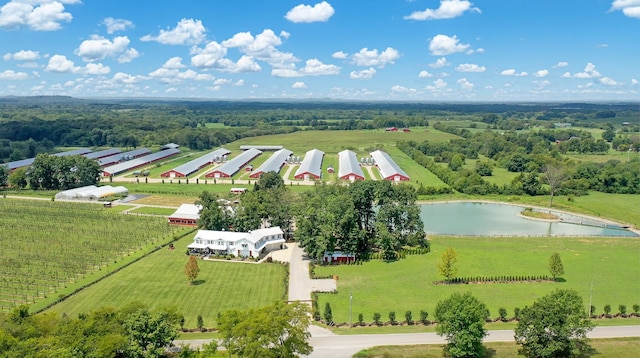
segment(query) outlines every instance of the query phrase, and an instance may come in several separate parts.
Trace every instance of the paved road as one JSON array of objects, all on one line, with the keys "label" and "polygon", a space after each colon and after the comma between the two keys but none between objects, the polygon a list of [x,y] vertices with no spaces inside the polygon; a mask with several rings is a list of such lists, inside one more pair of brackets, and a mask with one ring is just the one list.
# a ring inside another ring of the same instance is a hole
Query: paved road
[{"label": "paved road", "polygon": [[306,257],[303,249],[299,247],[297,243],[290,243],[292,254],[291,252],[289,271],[289,288],[288,297],[289,301],[294,301],[311,302],[311,292],[331,292],[337,289],[336,281],[332,279],[311,279],[309,275],[309,267],[310,259]]},{"label": "paved road", "polygon": [[[447,343],[443,338],[434,333],[379,334],[341,335],[336,335],[327,330],[313,325],[310,329],[312,336],[309,342],[315,350],[307,358],[347,358],[361,350],[375,346],[396,345],[439,344]],[[640,337],[640,326],[614,326],[610,327],[597,327],[587,335],[590,338]],[[511,330],[491,330],[483,342],[514,342],[514,332]],[[188,344],[194,347],[210,342],[210,340],[191,340],[187,341],[175,341],[175,345],[184,345]]]}]

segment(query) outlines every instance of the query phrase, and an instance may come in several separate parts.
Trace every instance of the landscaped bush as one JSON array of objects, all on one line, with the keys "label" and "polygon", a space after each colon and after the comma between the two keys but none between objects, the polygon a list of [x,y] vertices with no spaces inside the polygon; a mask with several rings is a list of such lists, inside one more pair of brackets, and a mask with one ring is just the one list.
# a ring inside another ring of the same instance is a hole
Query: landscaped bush
[{"label": "landscaped bush", "polygon": [[621,316],[626,317],[627,308],[626,305],[621,304],[620,306],[619,304],[619,312]]},{"label": "landscaped bush", "polygon": [[391,324],[394,325],[397,323],[396,320],[396,316],[395,311],[390,311],[388,316]]},{"label": "landscaped bush", "polygon": [[605,317],[609,318],[610,316],[611,309],[611,305],[607,304],[604,307]]},{"label": "landscaped bush", "polygon": [[428,312],[424,310],[421,310],[420,313],[420,322],[425,325],[429,324],[428,317]]},{"label": "landscaped bush", "polygon": [[499,307],[499,316],[501,321],[506,322],[507,320],[507,311],[506,309],[501,307],[500,309]]},{"label": "landscaped bush", "polygon": [[413,324],[412,316],[412,312],[409,310],[405,312],[405,317],[407,324],[411,325],[412,324]]},{"label": "landscaped bush", "polygon": [[376,312],[373,315],[373,320],[375,325],[380,325],[381,322],[380,321],[381,317],[380,313]]}]

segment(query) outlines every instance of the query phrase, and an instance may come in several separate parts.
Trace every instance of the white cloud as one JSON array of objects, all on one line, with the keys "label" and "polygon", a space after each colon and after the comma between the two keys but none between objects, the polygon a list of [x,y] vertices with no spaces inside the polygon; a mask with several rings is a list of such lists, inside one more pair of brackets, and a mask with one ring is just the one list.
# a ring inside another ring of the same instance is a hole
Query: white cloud
[{"label": "white cloud", "polygon": [[12,70],[5,70],[4,72],[0,72],[0,80],[23,80],[28,78],[29,77],[27,73],[21,72],[16,72]]},{"label": "white cloud", "polygon": [[44,71],[58,73],[75,73],[79,72],[81,68],[76,66],[73,61],[69,60],[63,55],[58,55],[56,54],[51,57]]},{"label": "white cloud", "polygon": [[105,25],[108,34],[112,34],[116,32],[125,31],[129,29],[134,28],[134,24],[130,21],[125,19],[117,19],[110,17],[108,17],[103,20],[103,25]]},{"label": "white cloud", "polygon": [[242,79],[241,79],[237,81],[232,85],[237,86],[239,87],[244,85],[245,83],[246,82]]},{"label": "white cloud", "polygon": [[162,65],[162,68],[171,69],[177,69],[187,67],[181,63],[182,59],[181,57],[173,57],[168,60]]},{"label": "white cloud", "polygon": [[4,60],[7,61],[12,59],[18,61],[34,61],[40,58],[40,55],[38,51],[24,50],[22,50],[12,54],[10,53],[5,54],[3,57]]},{"label": "white cloud", "polygon": [[618,84],[617,81],[616,81],[611,78],[607,77],[603,77],[599,79],[602,84],[610,86],[614,86]]},{"label": "white cloud", "polygon": [[512,76],[521,77],[528,76],[528,73],[523,71],[518,73],[515,69],[506,69],[508,70],[503,70],[501,73],[502,76]]},{"label": "white cloud", "polygon": [[344,59],[348,58],[348,54],[342,51],[339,51],[332,54],[332,57],[338,59]]},{"label": "white cloud", "polygon": [[367,48],[363,48],[357,53],[352,56],[353,64],[360,66],[377,66],[378,68],[382,68],[388,64],[394,64],[395,62],[400,56],[399,52],[395,48],[388,47],[383,51],[379,53],[377,49],[369,50]]},{"label": "white cloud", "polygon": [[395,85],[391,87],[391,91],[395,93],[406,94],[414,94],[418,91],[417,90],[398,85]]},{"label": "white cloud", "polygon": [[549,72],[549,71],[545,69],[534,72],[533,75],[535,77],[542,78],[548,76]]},{"label": "white cloud", "polygon": [[451,63],[447,61],[448,60],[444,57],[437,59],[436,62],[429,64],[430,67],[435,68],[440,68],[451,65]]},{"label": "white cloud", "polygon": [[485,72],[487,67],[483,66],[479,66],[476,64],[459,64],[455,69],[460,72]]},{"label": "white cloud", "polygon": [[61,29],[61,22],[70,22],[73,17],[70,13],[65,12],[64,4],[75,4],[80,2],[80,0],[27,0],[11,0],[0,8],[0,28],[20,28],[25,26],[36,31],[55,31]]},{"label": "white cloud", "polygon": [[88,63],[82,72],[85,74],[92,75],[102,75],[107,74],[111,72],[110,66],[106,66],[100,63]]},{"label": "white cloud", "polygon": [[97,35],[93,35],[90,40],[86,40],[81,43],[79,47],[75,50],[75,54],[81,57],[86,62],[91,62],[101,60],[110,57],[116,57],[120,63],[126,63],[139,56],[138,51],[132,48],[128,48],[130,41],[127,36],[120,36],[116,37],[112,40],[107,39]]},{"label": "white cloud", "polygon": [[206,45],[204,49],[195,49],[195,55],[191,57],[191,61],[192,65],[198,67],[202,68],[207,67],[213,67],[221,60],[225,57],[227,53],[227,49],[215,41],[211,41]]},{"label": "white cloud", "polygon": [[459,52],[464,52],[470,48],[470,44],[463,44],[459,43],[459,40],[456,35],[450,37],[446,35],[438,34],[431,40],[429,45],[429,49],[432,55],[447,55]]},{"label": "white cloud", "polygon": [[121,72],[117,72],[112,79],[113,82],[117,84],[133,84],[141,82],[141,81],[147,79],[143,76],[137,76]]},{"label": "white cloud", "polygon": [[462,16],[464,12],[469,11],[481,13],[480,9],[471,5],[473,5],[470,1],[464,0],[441,0],[439,9],[427,9],[423,11],[414,11],[411,15],[403,17],[404,19],[411,20],[420,20],[418,21],[426,20],[445,19],[449,19]]},{"label": "white cloud", "polygon": [[441,89],[447,87],[447,82],[441,79],[438,79],[433,82],[435,87]]},{"label": "white cloud", "polygon": [[632,79],[631,81],[631,85],[638,85],[640,82],[636,79]]},{"label": "white cloud", "polygon": [[271,74],[275,77],[293,77],[312,76],[333,75],[337,75],[340,71],[340,67],[335,65],[325,64],[320,61],[316,59],[307,60],[304,67],[297,70],[295,66],[286,68],[273,68]]},{"label": "white cloud", "polygon": [[456,81],[462,88],[469,90],[473,89],[474,85],[474,84],[470,82],[465,78],[461,78]]},{"label": "white cloud", "polygon": [[221,79],[216,79],[213,84],[218,86],[230,84],[232,81],[229,79],[219,78]]},{"label": "white cloud", "polygon": [[610,11],[616,11],[621,10],[625,16],[629,17],[640,18],[640,0],[614,0],[611,7]]},{"label": "white cloud", "polygon": [[549,80],[543,80],[539,81],[532,81],[532,83],[536,84],[538,87],[538,89],[543,89],[543,88],[548,86],[552,84],[551,83]]},{"label": "white cloud", "polygon": [[328,21],[331,16],[336,12],[331,5],[325,1],[318,3],[313,6],[301,4],[288,11],[285,17],[288,20],[295,23],[301,23],[324,22]]},{"label": "white cloud", "polygon": [[282,68],[288,67],[292,63],[300,60],[290,53],[281,52],[275,48],[282,44],[282,40],[290,35],[286,32],[281,32],[279,36],[274,33],[272,29],[265,29],[263,32],[253,37],[250,32],[237,33],[231,38],[222,42],[221,46],[225,48],[239,48],[241,52],[260,60],[264,61],[275,67]]},{"label": "white cloud", "polygon": [[291,88],[298,89],[306,89],[307,87],[307,85],[303,82],[295,82],[291,87]]},{"label": "white cloud", "polygon": [[562,75],[563,78],[576,78],[585,79],[598,78],[603,76],[596,70],[596,66],[595,65],[591,63],[587,63],[583,72],[579,72],[572,75],[570,72],[567,72]]},{"label": "white cloud", "polygon": [[141,38],[142,41],[155,41],[162,44],[171,45],[195,45],[201,43],[205,38],[206,29],[204,27],[201,20],[187,19],[183,19],[179,21],[175,28],[166,30],[160,30],[160,33],[156,36],[146,35]]},{"label": "white cloud", "polygon": [[433,77],[433,75],[427,71],[424,70],[422,71],[418,74],[419,79],[420,78],[429,78]]},{"label": "white cloud", "polygon": [[365,70],[359,71],[352,71],[350,74],[350,78],[353,79],[369,79],[373,78],[377,71],[372,67],[369,67],[371,68]]},{"label": "white cloud", "polygon": [[560,62],[558,62],[555,66],[554,64],[553,68],[559,68],[566,67],[570,64],[567,62],[562,61]]}]

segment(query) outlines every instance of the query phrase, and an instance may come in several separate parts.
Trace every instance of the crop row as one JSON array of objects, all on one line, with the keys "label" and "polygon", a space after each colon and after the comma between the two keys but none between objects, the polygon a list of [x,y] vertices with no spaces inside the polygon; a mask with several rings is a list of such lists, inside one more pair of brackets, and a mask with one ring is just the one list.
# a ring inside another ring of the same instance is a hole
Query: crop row
[{"label": "crop row", "polygon": [[11,310],[16,304],[31,303],[92,272],[99,270],[140,249],[170,236],[173,230],[164,219],[142,216],[123,215],[93,204],[22,200],[0,199],[0,230],[3,234],[0,238],[0,310]]}]

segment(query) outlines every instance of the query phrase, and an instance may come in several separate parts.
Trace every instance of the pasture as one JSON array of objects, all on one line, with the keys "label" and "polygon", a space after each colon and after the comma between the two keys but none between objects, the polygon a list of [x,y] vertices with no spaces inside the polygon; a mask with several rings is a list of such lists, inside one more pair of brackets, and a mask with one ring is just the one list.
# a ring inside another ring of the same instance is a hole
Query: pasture
[{"label": "pasture", "polygon": [[0,310],[10,310],[18,304],[45,304],[64,292],[66,287],[74,284],[95,273],[110,267],[135,253],[170,240],[172,235],[176,234],[178,229],[169,227],[164,218],[142,217],[124,215],[95,204],[84,204],[35,200],[8,199],[0,199],[0,233]]},{"label": "pasture", "polygon": [[[329,301],[335,322],[349,322],[349,294],[353,293],[353,321],[361,312],[367,322],[371,322],[374,311],[380,313],[383,320],[388,320],[388,312],[395,311],[400,320],[406,311],[411,310],[415,319],[421,310],[426,310],[432,316],[437,302],[447,297],[453,292],[471,292],[488,306],[492,318],[498,317],[498,308],[506,308],[509,316],[513,316],[514,308],[532,304],[538,298],[557,288],[575,289],[580,293],[587,307],[591,296],[597,314],[602,314],[604,305],[610,304],[615,314],[619,304],[625,304],[629,309],[634,304],[640,304],[640,263],[638,259],[640,251],[640,240],[631,238],[558,238],[554,237],[523,238],[435,237],[431,239],[432,252],[425,255],[410,256],[397,262],[369,261],[361,265],[317,266],[314,271],[318,275],[338,275],[338,294],[320,294],[318,303],[321,311]],[[548,275],[547,262],[552,253],[559,252],[564,266],[565,274],[560,282],[435,285],[433,281],[442,280],[438,273],[437,265],[442,254],[450,246],[458,252],[458,276]]]},{"label": "pasture", "polygon": [[50,310],[74,316],[101,306],[109,306],[122,307],[128,303],[137,301],[148,305],[153,308],[173,306],[185,316],[185,327],[195,328],[198,314],[203,316],[205,327],[214,327],[217,313],[231,309],[245,309],[266,306],[286,296],[285,267],[279,264],[262,264],[221,261],[198,261],[200,272],[194,285],[190,285],[184,273],[184,269],[187,262],[186,246],[192,242],[194,235],[188,235],[174,243],[175,251],[164,248],[121,270],[117,274],[104,279],[52,307]]}]

